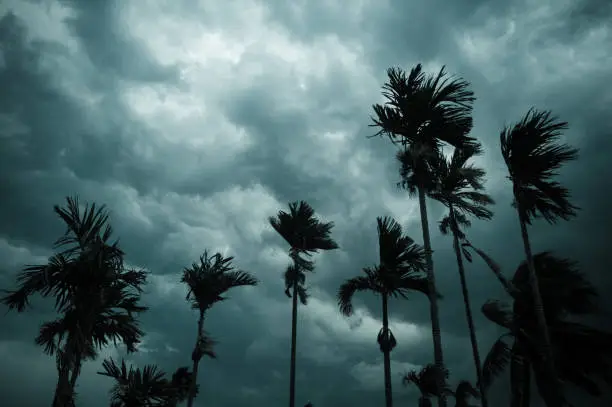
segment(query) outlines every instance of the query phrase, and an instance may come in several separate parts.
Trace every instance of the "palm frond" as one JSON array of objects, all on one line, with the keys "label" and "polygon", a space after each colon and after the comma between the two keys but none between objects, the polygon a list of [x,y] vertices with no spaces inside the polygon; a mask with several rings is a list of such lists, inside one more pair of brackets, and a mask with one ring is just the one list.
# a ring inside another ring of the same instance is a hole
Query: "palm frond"
[{"label": "palm frond", "polygon": [[373,272],[368,269],[363,269],[367,276],[360,276],[352,278],[343,283],[339,289],[338,294],[338,305],[341,313],[346,316],[352,315],[353,311],[353,307],[352,300],[355,293],[359,291],[368,291],[379,292],[380,288],[377,286],[375,281],[372,277]]},{"label": "palm frond", "polygon": [[501,301],[495,300],[488,300],[482,307],[482,312],[485,316],[488,319],[494,323],[502,327],[512,330],[513,326],[513,315],[512,308],[507,304]]},{"label": "palm frond", "polygon": [[571,147],[567,144],[559,143],[563,130],[568,129],[568,123],[561,121],[549,111],[539,111],[532,107],[519,122],[511,126],[506,126],[500,134],[501,152],[509,172],[509,176],[514,186],[514,193],[520,215],[529,225],[534,218],[542,217],[550,223],[555,223],[559,219],[567,220],[576,215],[577,207],[571,204],[569,200],[569,191],[559,183],[551,180],[556,176],[562,165],[578,158],[578,149]]},{"label": "palm frond", "polygon": [[490,386],[495,378],[504,371],[510,361],[512,353],[511,348],[505,341],[511,334],[504,334],[493,344],[483,363],[482,372],[483,387],[486,389]]},{"label": "palm frond", "polygon": [[455,407],[469,407],[468,400],[471,397],[478,399],[481,397],[479,392],[470,382],[466,380],[461,380],[458,384],[455,391],[453,394],[455,398],[456,402]]},{"label": "palm frond", "polygon": [[402,381],[404,385],[414,384],[419,390],[422,396],[427,397],[436,397],[445,394],[449,391],[447,384],[449,373],[447,369],[441,369],[433,364],[428,364],[420,369],[419,371],[413,370],[404,374]]},{"label": "palm frond", "polygon": [[330,250],[337,249],[338,245],[331,237],[331,230],[334,226],[333,222],[323,222],[316,218],[314,210],[307,202],[303,201],[289,203],[289,212],[279,211],[276,217],[269,217],[269,223],[275,230],[290,246],[294,250],[300,253],[311,254],[321,250]]}]

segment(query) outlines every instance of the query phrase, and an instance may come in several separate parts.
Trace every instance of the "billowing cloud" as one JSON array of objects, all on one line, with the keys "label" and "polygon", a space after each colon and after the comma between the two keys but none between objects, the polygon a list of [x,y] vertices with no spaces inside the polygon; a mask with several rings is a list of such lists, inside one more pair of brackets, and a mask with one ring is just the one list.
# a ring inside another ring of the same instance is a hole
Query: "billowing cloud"
[{"label": "billowing cloud", "polygon": [[[311,400],[316,407],[382,404],[382,359],[375,340],[381,325],[379,298],[361,293],[355,298],[356,314],[349,319],[338,314],[335,296],[340,283],[377,261],[375,216],[392,215],[417,242],[421,236],[417,202],[396,189],[397,169],[390,143],[369,137],[371,105],[380,101],[386,68],[395,64],[408,68],[421,61],[430,70],[444,66],[470,80],[476,95],[474,135],[482,141],[488,153],[478,161],[488,172],[488,189],[498,203],[493,222],[475,222],[469,237],[498,260],[509,274],[522,259],[520,235],[498,146],[498,134],[503,125],[517,120],[531,105],[551,109],[571,123],[566,140],[581,148],[582,158],[565,169],[562,176],[582,210],[577,220],[552,227],[538,224],[531,230],[535,250],[552,249],[577,260],[603,292],[610,286],[608,241],[610,194],[607,172],[612,122],[609,113],[612,73],[610,9],[607,1],[434,1],[367,0],[259,1],[152,1],[4,0],[0,8],[0,286],[9,288],[22,265],[44,262],[63,227],[51,210],[68,195],[79,194],[83,200],[107,204],[129,263],[148,269],[152,274],[143,299],[152,309],[142,317],[147,338],[129,361],[142,365],[152,362],[169,371],[189,363],[196,330],[196,316],[185,301],[179,273],[207,249],[235,256],[236,265],[257,275],[261,285],[232,291],[230,300],[212,309],[205,327],[218,342],[218,360],[204,361],[201,369],[202,401],[218,406],[283,405],[288,397],[290,302],[283,293],[282,273],[288,262],[285,244],[267,224],[267,218],[291,201],[306,199],[323,218],[336,224],[333,233],[341,249],[316,256],[317,270],[308,280],[312,295],[309,306],[299,308],[297,404]],[[0,391],[8,405],[32,407],[50,402],[55,381],[54,362],[32,343],[40,322],[54,317],[47,301],[37,300],[29,313],[3,315],[0,337]],[[445,297],[440,306],[445,355],[454,380],[475,378],[451,242],[434,228],[444,209],[430,204],[438,287]],[[417,390],[401,388],[401,373],[433,361],[427,301],[415,293],[406,301],[391,301],[391,326],[399,342],[391,357],[397,402],[415,403]],[[477,311],[485,299],[502,297],[502,289],[482,264],[469,264],[469,285],[483,354],[498,333]],[[121,350],[110,348],[84,367],[78,390],[82,405],[105,406],[111,381],[97,375],[103,356],[125,357]],[[492,403],[505,401],[508,386],[502,380],[493,387]],[[612,310],[610,298],[602,298],[603,305]]]}]

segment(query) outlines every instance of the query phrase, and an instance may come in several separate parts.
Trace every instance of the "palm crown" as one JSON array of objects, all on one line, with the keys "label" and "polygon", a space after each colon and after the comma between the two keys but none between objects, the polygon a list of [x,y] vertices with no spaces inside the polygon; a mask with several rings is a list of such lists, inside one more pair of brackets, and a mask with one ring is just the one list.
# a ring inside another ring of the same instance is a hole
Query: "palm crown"
[{"label": "palm crown", "polygon": [[367,267],[363,269],[364,276],[358,276],[350,279],[341,286],[338,293],[338,302],[341,312],[348,317],[353,313],[352,298],[357,291],[369,291],[390,296],[406,298],[407,292],[414,290],[429,295],[427,280],[424,274],[425,267],[424,250],[409,237],[402,234],[401,225],[389,217],[378,217],[377,222],[380,260],[378,265],[371,267]]},{"label": "palm crown", "polygon": [[576,159],[578,155],[578,150],[567,145],[557,143],[561,137],[561,131],[567,129],[568,124],[551,115],[551,112],[531,109],[522,120],[511,127],[505,127],[500,134],[501,150],[505,162],[509,172],[509,177],[513,183],[515,199],[522,219],[529,224],[533,218],[542,217],[551,224],[559,218],[567,220],[575,215],[578,208],[569,203],[569,191],[559,183],[551,179],[557,175],[557,170],[566,162]]},{"label": "palm crown", "polygon": [[200,263],[193,263],[191,267],[185,268],[180,282],[187,284],[188,288],[186,299],[191,302],[192,308],[204,313],[217,302],[222,301],[226,299],[225,295],[232,287],[247,286],[257,286],[258,280],[248,272],[237,269],[232,265],[233,257],[225,257],[219,253],[209,256],[207,251],[200,257]]}]

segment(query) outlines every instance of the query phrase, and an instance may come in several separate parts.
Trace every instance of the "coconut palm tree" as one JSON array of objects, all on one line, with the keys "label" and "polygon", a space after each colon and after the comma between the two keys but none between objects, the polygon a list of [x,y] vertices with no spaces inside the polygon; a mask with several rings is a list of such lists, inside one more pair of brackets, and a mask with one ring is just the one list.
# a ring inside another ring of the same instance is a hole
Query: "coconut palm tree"
[{"label": "coconut palm tree", "polygon": [[541,217],[550,223],[554,223],[560,219],[567,220],[576,215],[577,208],[569,202],[569,190],[553,179],[562,165],[577,158],[579,150],[559,142],[563,130],[567,129],[568,124],[559,120],[548,111],[540,111],[531,108],[521,121],[511,126],[506,126],[500,133],[501,150],[513,187],[514,205],[517,210],[530,278],[534,310],[537,319],[542,346],[542,356],[546,361],[547,370],[555,389],[546,397],[550,407],[561,406],[563,401],[562,389],[557,377],[541,295],[534,265],[527,227],[535,219]]},{"label": "coconut palm tree", "polygon": [[45,353],[56,356],[58,379],[53,403],[54,407],[73,406],[74,390],[82,362],[96,357],[97,350],[111,343],[123,342],[129,352],[133,351],[143,333],[138,326],[137,314],[147,309],[138,303],[146,275],[145,271],[125,269],[123,262],[123,254],[116,241],[111,244],[112,229],[108,222],[109,215],[104,206],[86,205],[82,210],[76,197],[67,199],[66,207],[53,206],[55,213],[63,220],[67,227],[65,234],[56,241],[55,248],[61,250],[50,258],[47,264],[28,266],[18,275],[19,289],[7,292],[1,301],[12,310],[25,311],[33,294],[55,298],[55,309],[62,316],[42,325],[36,343],[44,348]]},{"label": "coconut palm tree", "polygon": [[[479,145],[474,145],[460,149],[455,149],[451,157],[447,160],[441,153],[434,166],[438,181],[437,188],[428,195],[448,207],[448,213],[440,223],[440,231],[445,235],[450,232],[453,238],[453,245],[457,262],[466,315],[478,381],[482,383],[481,363],[467,285],[463,260],[461,241],[465,240],[466,236],[462,229],[470,226],[469,215],[478,219],[491,220],[493,212],[487,207],[495,202],[484,191],[485,171],[468,162],[483,151]],[[482,388],[482,407],[488,407],[487,399]],[[471,256],[463,249],[463,255],[467,254],[467,259],[471,261]]]},{"label": "coconut palm tree", "polygon": [[187,403],[188,407],[192,407],[195,396],[195,387],[197,382],[199,363],[203,356],[215,357],[212,348],[213,343],[204,332],[204,321],[207,311],[219,302],[227,299],[226,295],[229,290],[235,287],[257,285],[258,280],[248,272],[236,269],[232,263],[234,257],[224,257],[220,252],[210,256],[206,250],[198,262],[194,262],[191,267],[184,268],[181,280],[189,288],[185,299],[191,303],[192,309],[197,310],[199,314],[196,341],[192,355],[193,366],[192,370],[194,379]]},{"label": "coconut palm tree", "polygon": [[[449,78],[443,68],[436,75],[426,75],[419,64],[411,70],[409,75],[399,68],[392,68],[387,71],[389,81],[384,84],[382,93],[386,100],[384,105],[377,104],[372,107],[375,113],[372,125],[380,130],[374,135],[387,136],[393,143],[402,146],[396,155],[400,165],[401,186],[412,195],[418,195],[424,244],[426,254],[428,278],[431,293],[436,292],[434,270],[426,203],[426,195],[437,183],[431,167],[444,143],[459,148],[475,143],[475,139],[469,136],[472,125],[471,110],[475,99],[468,82],[460,78]],[[440,331],[438,304],[434,296],[430,301],[430,308],[435,362],[439,369],[444,369],[443,352]],[[439,401],[440,407],[446,406],[443,394]]]},{"label": "coconut palm tree", "polygon": [[292,323],[291,348],[289,406],[295,407],[295,382],[296,360],[297,322],[298,299],[306,305],[307,293],[305,285],[305,271],[314,271],[314,263],[302,257],[302,255],[309,256],[321,250],[330,250],[337,249],[338,245],[331,237],[331,231],[334,222],[323,222],[316,218],[314,210],[309,204],[304,201],[289,203],[289,212],[279,211],[275,217],[269,217],[269,223],[273,228],[290,246],[289,255],[293,263],[284,273],[286,291],[286,295],[292,298]]},{"label": "coconut palm tree", "polygon": [[[572,384],[594,396],[602,395],[599,380],[611,385],[612,381],[611,351],[609,345],[612,341],[612,334],[572,321],[575,317],[592,314],[597,311],[597,294],[595,289],[578,269],[576,263],[566,259],[556,257],[548,252],[542,252],[532,257],[540,284],[540,289],[545,315],[551,335],[551,343],[559,378],[565,383]],[[530,386],[532,374],[539,393],[548,405],[552,386],[545,361],[542,357],[538,322],[535,312],[531,287],[529,265],[525,260],[517,269],[511,281],[516,291],[510,305],[500,301],[489,301],[483,307],[483,312],[488,319],[506,330],[493,345],[483,364],[483,383],[486,388],[510,363],[512,406],[528,407],[530,402]]]},{"label": "coconut palm tree", "polygon": [[378,335],[377,341],[384,358],[384,374],[386,407],[392,407],[392,392],[390,354],[397,344],[396,340],[389,328],[388,313],[388,301],[390,297],[398,297],[406,298],[409,291],[419,291],[427,295],[430,293],[425,272],[426,266],[424,257],[424,250],[409,237],[402,234],[402,226],[390,217],[377,217],[377,224],[379,247],[379,264],[373,267],[367,267],[362,270],[365,275],[354,277],[346,281],[340,288],[338,294],[338,303],[341,313],[348,317],[353,314],[352,298],[357,291],[369,291],[381,296],[382,304],[382,317],[383,325]]},{"label": "coconut palm tree", "polygon": [[447,369],[440,370],[435,364],[428,364],[420,369],[419,371],[413,370],[405,374],[402,381],[405,386],[412,384],[416,386],[420,392],[419,407],[432,407],[431,397],[437,397],[439,400],[442,396],[442,393],[451,394],[451,391],[447,384],[449,374]]},{"label": "coconut palm tree", "polygon": [[187,398],[194,376],[189,372],[187,367],[182,367],[176,370],[171,380],[166,379],[166,373],[162,371],[155,365],[147,365],[142,369],[131,366],[128,368],[123,359],[119,367],[112,358],[103,361],[103,370],[97,374],[113,378],[116,382],[111,389],[111,407],[175,407]]}]

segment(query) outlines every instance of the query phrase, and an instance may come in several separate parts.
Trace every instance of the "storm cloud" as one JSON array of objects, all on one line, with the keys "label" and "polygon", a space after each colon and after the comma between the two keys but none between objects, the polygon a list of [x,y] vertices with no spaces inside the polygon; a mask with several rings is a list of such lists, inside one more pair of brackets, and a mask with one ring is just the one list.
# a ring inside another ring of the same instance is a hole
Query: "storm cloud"
[{"label": "storm cloud", "polygon": [[[421,61],[429,71],[443,66],[469,80],[476,95],[473,135],[482,141],[487,153],[478,161],[488,172],[487,190],[497,202],[492,222],[474,222],[469,238],[512,272],[523,258],[521,239],[499,150],[499,131],[533,106],[552,110],[571,125],[566,140],[581,149],[581,159],[565,168],[561,177],[581,210],[577,220],[552,227],[537,222],[531,233],[535,250],[554,250],[578,261],[603,294],[610,289],[612,258],[609,246],[612,198],[609,165],[612,148],[612,27],[610,2],[593,0],[431,1],[400,0],[222,1],[3,0],[0,11],[0,287],[12,287],[16,274],[24,264],[44,262],[63,227],[51,210],[69,194],[109,206],[113,224],[129,262],[152,272],[144,300],[152,309],[142,317],[147,336],[139,352],[127,358],[136,364],[155,363],[168,370],[188,364],[196,330],[196,318],[185,301],[179,273],[206,249],[236,256],[236,264],[260,278],[260,286],[234,290],[230,300],[213,308],[206,328],[218,342],[218,360],[203,361],[200,405],[239,407],[257,404],[276,407],[286,403],[289,362],[290,304],[283,292],[282,272],[288,260],[284,243],[267,224],[267,219],[290,201],[307,200],[323,218],[337,224],[332,232],[341,249],[316,256],[317,270],[308,281],[314,297],[299,313],[297,404],[311,400],[316,407],[381,405],[382,401],[382,358],[375,341],[381,324],[379,303],[369,295],[358,296],[356,316],[344,319],[338,312],[335,296],[340,283],[376,261],[376,216],[392,215],[416,241],[422,240],[416,200],[394,187],[398,179],[393,147],[385,140],[369,138],[371,105],[381,101],[380,90],[389,66],[409,68]],[[35,301],[31,312],[0,318],[0,393],[7,406],[34,407],[50,403],[55,382],[55,364],[32,342],[40,323],[54,315],[45,301]],[[445,356],[454,381],[475,378],[451,241],[433,229],[432,245],[439,289],[445,296],[440,306]],[[415,403],[417,390],[400,386],[400,373],[433,361],[427,302],[416,294],[410,300],[391,303],[391,326],[400,344],[392,354],[396,402]],[[111,380],[97,375],[103,356],[124,356],[121,350],[110,348],[84,368],[78,385],[79,403],[93,407],[106,406]],[[468,280],[474,306],[504,295],[496,280],[481,263],[470,264]],[[476,311],[481,352],[485,354],[498,332]],[[506,400],[508,387],[502,378],[492,389],[492,406]],[[431,225],[443,215],[443,208],[431,203]],[[612,311],[611,296],[602,296],[605,309]]]}]

